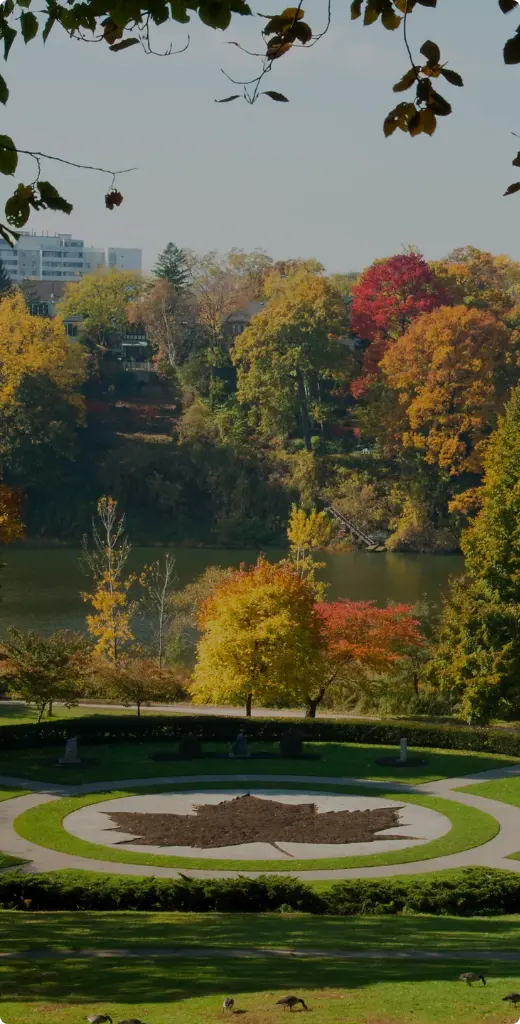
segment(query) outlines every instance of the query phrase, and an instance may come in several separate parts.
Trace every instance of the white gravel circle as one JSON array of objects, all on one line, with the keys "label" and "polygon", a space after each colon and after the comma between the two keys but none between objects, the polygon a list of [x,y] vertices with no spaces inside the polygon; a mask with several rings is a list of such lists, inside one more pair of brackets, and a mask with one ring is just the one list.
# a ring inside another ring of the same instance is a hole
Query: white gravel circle
[{"label": "white gravel circle", "polygon": [[[451,822],[442,814],[420,805],[369,795],[356,796],[331,793],[268,788],[264,789],[255,786],[243,789],[161,793],[129,796],[86,806],[69,814],[62,822],[65,830],[80,839],[129,852],[208,859],[243,860],[278,860],[332,858],[385,853],[422,845],[445,835],[451,829]],[[277,843],[276,847],[268,843],[253,843],[209,849],[181,846],[160,847],[152,845],[120,844],[124,840],[137,837],[114,830],[109,812],[193,814],[195,805],[216,804],[248,793],[264,799],[291,804],[314,803],[319,812],[374,809],[391,806],[399,808],[400,828],[387,830],[390,834],[398,834],[408,838],[401,840],[386,840],[345,844]]]}]

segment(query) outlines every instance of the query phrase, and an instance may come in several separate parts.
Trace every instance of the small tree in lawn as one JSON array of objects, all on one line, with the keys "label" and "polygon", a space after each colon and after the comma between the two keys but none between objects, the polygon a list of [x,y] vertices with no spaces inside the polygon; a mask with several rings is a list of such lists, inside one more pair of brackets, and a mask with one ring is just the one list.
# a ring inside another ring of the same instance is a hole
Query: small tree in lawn
[{"label": "small tree in lawn", "polygon": [[77,703],[82,691],[88,656],[88,645],[83,636],[63,630],[46,636],[33,631],[23,632],[12,627],[9,631],[9,640],[4,641],[3,646],[7,664],[8,694],[36,705],[39,723],[47,706],[51,716],[53,702],[58,700],[70,707]]},{"label": "small tree in lawn", "polygon": [[87,539],[83,538],[83,563],[92,576],[95,591],[81,595],[84,600],[92,604],[95,613],[87,616],[88,631],[95,642],[95,652],[116,664],[125,648],[133,639],[130,621],[136,610],[135,604],[129,600],[129,591],[136,577],[130,575],[125,577],[124,572],[131,548],[124,531],[124,516],[118,516],[116,501],[110,497],[102,497],[97,504],[98,521],[93,520],[92,535],[92,550],[89,549]]},{"label": "small tree in lawn", "polygon": [[152,643],[153,649],[156,656],[159,669],[163,667],[167,646],[167,641],[175,611],[172,602],[174,588],[177,580],[175,572],[175,557],[167,551],[162,562],[158,561],[144,568],[139,579],[140,585],[143,591],[143,609],[151,622]]},{"label": "small tree in lawn", "polygon": [[413,648],[421,648],[425,642],[411,607],[403,604],[378,609],[372,601],[358,602],[347,600],[340,600],[332,603],[321,602],[315,607],[320,620],[324,640],[323,671],[319,687],[307,696],[307,716],[315,718],[317,708],[329,691],[340,695],[346,683],[352,684],[353,679],[362,679],[364,671],[381,672],[396,664],[401,659],[408,658]]},{"label": "small tree in lawn", "polygon": [[312,581],[303,577],[288,563],[270,564],[261,557],[251,569],[242,567],[218,584],[202,606],[199,617],[202,634],[197,650],[197,658],[191,690],[194,703],[245,703],[246,715],[250,716],[253,701],[272,706],[287,704],[294,706],[301,702],[321,671],[322,640],[319,621],[315,609],[315,587]]},{"label": "small tree in lawn", "polygon": [[181,668],[171,669],[160,668],[156,660],[145,656],[139,649],[131,654],[127,653],[120,655],[117,664],[104,658],[96,658],[93,664],[93,672],[96,686],[105,694],[126,706],[136,705],[137,715],[140,716],[142,706],[157,702],[177,700],[185,696],[184,682],[186,674]]}]

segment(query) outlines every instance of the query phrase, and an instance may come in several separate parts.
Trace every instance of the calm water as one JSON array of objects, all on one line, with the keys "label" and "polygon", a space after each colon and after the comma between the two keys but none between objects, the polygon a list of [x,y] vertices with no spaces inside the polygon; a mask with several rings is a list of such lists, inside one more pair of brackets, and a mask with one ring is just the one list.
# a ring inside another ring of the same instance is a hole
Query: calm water
[{"label": "calm water", "polygon": [[[5,557],[7,565],[2,574],[2,602],[0,606],[0,634],[4,633],[9,625],[49,632],[61,628],[84,630],[86,606],[81,599],[80,592],[89,588],[89,580],[82,574],[79,563],[79,551],[72,549],[48,550],[7,550]],[[414,603],[423,598],[435,603],[447,589],[449,577],[461,573],[463,567],[462,556],[443,556],[356,552],[349,554],[331,554],[323,557],[326,564],[323,574],[329,585],[328,598],[346,597],[358,600],[374,600],[381,606],[389,601]],[[178,578],[181,586],[195,579],[208,565],[237,566],[243,561],[249,563],[256,561],[256,551],[190,550],[183,549],[176,552]],[[132,552],[130,567],[135,570],[160,557],[159,549],[139,548]],[[281,556],[281,552],[271,551],[268,557],[273,560]]]}]

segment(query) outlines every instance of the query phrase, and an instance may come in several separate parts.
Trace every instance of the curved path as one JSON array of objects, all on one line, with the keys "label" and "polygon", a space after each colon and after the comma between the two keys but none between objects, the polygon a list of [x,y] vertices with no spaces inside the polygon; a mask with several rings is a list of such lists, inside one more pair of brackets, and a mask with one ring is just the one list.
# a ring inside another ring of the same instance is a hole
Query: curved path
[{"label": "curved path", "polygon": [[[415,786],[350,778],[245,774],[232,776],[233,783],[274,782],[335,784],[419,794],[429,794],[473,807],[494,817],[500,825],[500,831],[493,839],[483,845],[459,853],[417,862],[359,868],[283,872],[308,881],[335,881],[351,878],[369,878],[420,874],[449,869],[473,866],[482,866],[520,872],[520,861],[508,860],[508,856],[520,850],[520,808],[469,793],[453,792],[459,787],[478,782],[520,777],[520,764],[509,767]],[[46,872],[61,869],[87,870],[103,873],[175,878],[181,874],[196,878],[231,878],[239,876],[256,877],[264,872],[175,869],[98,860],[66,854],[45,848],[24,839],[15,832],[12,822],[22,813],[30,808],[66,796],[76,796],[109,790],[117,785],[118,790],[170,783],[229,782],[230,775],[202,775],[198,776],[165,776],[152,779],[132,779],[102,782],[73,786],[50,784],[0,775],[0,786],[29,789],[33,792],[0,803],[0,847],[4,853],[30,861],[21,869],[33,872]]]}]

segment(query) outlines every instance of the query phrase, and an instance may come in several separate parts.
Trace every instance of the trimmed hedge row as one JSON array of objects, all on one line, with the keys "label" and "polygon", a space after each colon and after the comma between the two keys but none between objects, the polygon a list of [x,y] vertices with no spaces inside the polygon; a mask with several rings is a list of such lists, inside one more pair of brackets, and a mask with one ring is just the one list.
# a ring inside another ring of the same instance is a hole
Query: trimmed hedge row
[{"label": "trimmed hedge row", "polygon": [[439,915],[479,916],[520,913],[520,877],[512,873],[484,868],[470,868],[461,871],[450,879],[433,875],[429,878],[402,880],[350,880],[335,884],[329,890],[318,892],[297,878],[268,875],[252,878],[203,880],[190,878],[166,879],[76,874],[71,872],[31,875],[13,871],[0,875],[0,908],[29,911],[108,910],[204,912],[264,912],[286,910],[341,916],[376,914],[425,913]]},{"label": "trimmed hedge row", "polygon": [[411,746],[491,752],[520,757],[520,732],[463,726],[448,726],[386,721],[378,722],[358,720],[325,720],[293,719],[289,721],[272,718],[238,720],[234,717],[180,714],[157,716],[110,716],[18,725],[14,724],[2,726],[0,732],[0,751],[62,744],[70,735],[77,735],[82,742],[93,744],[111,742],[163,742],[176,741],[190,732],[204,742],[231,742],[236,738],[237,730],[242,727],[251,741],[273,742],[279,740],[284,731],[295,726],[302,731],[304,740],[323,742],[350,742],[398,745],[401,736],[406,735]]}]

